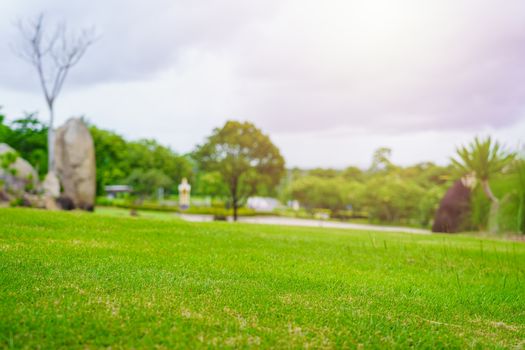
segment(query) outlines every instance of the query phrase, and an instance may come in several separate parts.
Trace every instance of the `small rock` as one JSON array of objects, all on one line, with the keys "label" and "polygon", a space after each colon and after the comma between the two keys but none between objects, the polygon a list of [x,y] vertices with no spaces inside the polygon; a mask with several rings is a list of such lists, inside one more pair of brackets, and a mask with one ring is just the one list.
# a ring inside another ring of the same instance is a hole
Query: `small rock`
[{"label": "small rock", "polygon": [[42,183],[42,187],[43,193],[45,197],[56,198],[60,197],[60,183],[58,178],[54,172],[48,172],[48,173]]}]

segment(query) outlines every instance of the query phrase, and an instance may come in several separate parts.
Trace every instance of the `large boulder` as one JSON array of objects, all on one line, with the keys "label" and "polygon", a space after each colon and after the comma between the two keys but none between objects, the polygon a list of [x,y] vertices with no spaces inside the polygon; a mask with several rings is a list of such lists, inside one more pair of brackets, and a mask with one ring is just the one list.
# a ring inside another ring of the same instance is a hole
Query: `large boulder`
[{"label": "large boulder", "polygon": [[54,152],[55,171],[62,185],[65,197],[70,198],[76,208],[93,211],[95,201],[96,181],[95,155],[94,144],[92,137],[87,127],[80,118],[71,118],[61,127],[55,132],[55,154]]},{"label": "large boulder", "polygon": [[16,151],[5,143],[0,143],[0,182],[5,192],[17,195],[21,195],[25,192],[35,192],[38,188],[38,174],[29,162],[19,156]]},{"label": "large boulder", "polygon": [[433,232],[450,233],[455,233],[464,230],[468,227],[468,219],[470,211],[470,205],[471,191],[467,184],[460,180],[458,180],[453,185],[445,194],[436,213],[432,230]]}]

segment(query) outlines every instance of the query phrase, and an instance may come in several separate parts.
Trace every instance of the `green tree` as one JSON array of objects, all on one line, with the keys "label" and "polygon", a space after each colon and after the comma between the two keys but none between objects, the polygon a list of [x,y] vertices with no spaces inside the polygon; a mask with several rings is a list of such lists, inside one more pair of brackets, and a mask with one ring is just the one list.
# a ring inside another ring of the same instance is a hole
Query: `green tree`
[{"label": "green tree", "polygon": [[201,172],[196,178],[196,182],[192,189],[195,194],[213,197],[222,197],[227,196],[228,190],[223,181],[220,173],[216,171],[211,171],[209,172]]},{"label": "green tree", "polygon": [[35,167],[40,176],[47,173],[47,126],[37,119],[36,113],[27,113],[24,117],[16,119],[8,125],[4,124],[4,116],[0,114],[0,142],[7,144],[16,150],[21,157],[25,159]]},{"label": "green tree", "polygon": [[518,207],[516,218],[517,220],[517,229],[523,233],[525,233],[525,152],[523,152],[520,159],[516,163],[517,183]]},{"label": "green tree", "polygon": [[[291,183],[287,190],[291,198],[299,201],[305,207],[310,210],[318,208],[328,209],[335,212],[345,209],[350,202],[350,192],[348,184],[341,178],[325,178],[314,176],[305,176]],[[355,205],[355,203],[350,204]]]},{"label": "green tree", "polygon": [[95,126],[90,126],[90,131],[94,140],[96,159],[96,185],[98,194],[103,194],[105,185],[113,185],[126,182],[124,180],[129,176],[131,169],[128,158],[128,149],[126,140],[116,133],[98,128]]},{"label": "green tree", "polygon": [[393,165],[390,159],[392,154],[392,149],[385,147],[381,147],[376,150],[373,154],[372,160],[372,164],[370,170],[374,172],[385,170],[389,170]]},{"label": "green tree", "polygon": [[95,146],[97,173],[97,193],[102,194],[105,186],[111,184],[125,183],[133,170],[139,170],[143,172],[153,169],[157,169],[173,180],[170,186],[166,187],[167,191],[176,192],[176,186],[184,176],[190,178],[192,173],[192,163],[185,157],[177,154],[168,147],[163,146],[154,140],[149,140],[127,141],[121,136],[111,131],[101,129],[91,125],[90,130],[93,136]]},{"label": "green tree", "polygon": [[203,144],[197,147],[194,157],[202,170],[219,172],[228,190],[234,214],[234,220],[237,220],[237,211],[239,206],[247,197],[256,193],[269,193],[277,186],[285,171],[283,158],[278,149],[271,141],[269,137],[251,123],[247,122],[227,121],[223,128],[216,128]]},{"label": "green tree", "polygon": [[363,196],[364,205],[369,213],[371,220],[377,220],[381,222],[402,223],[408,223],[413,219],[417,219],[420,213],[419,203],[425,192],[425,190],[412,181],[403,179],[397,174],[387,174],[380,176],[376,176],[367,182]]},{"label": "green tree", "polygon": [[514,158],[514,154],[508,152],[502,149],[501,145],[497,142],[488,137],[482,140],[477,137],[467,146],[462,146],[457,149],[457,154],[459,159],[452,158],[451,160],[455,167],[460,171],[463,176],[472,172],[480,183],[484,193],[490,201],[491,205],[489,215],[489,231],[498,233],[499,229],[498,217],[500,205],[500,201],[494,194],[491,188],[489,181],[494,175],[502,171]]},{"label": "green tree", "polygon": [[350,166],[343,170],[342,175],[346,180],[355,181],[362,181],[364,178],[364,171],[359,168],[355,166]]},{"label": "green tree", "polygon": [[147,197],[153,196],[158,188],[167,188],[173,185],[173,181],[165,174],[161,170],[157,169],[141,170],[143,169],[134,169],[128,178],[127,182],[133,189],[134,194],[136,194],[139,198],[141,200]]},{"label": "green tree", "polygon": [[340,171],[339,170],[327,168],[328,169],[322,168],[315,168],[313,169],[308,171],[309,176],[314,176],[322,178],[334,178],[340,175]]},{"label": "green tree", "polygon": [[181,181],[183,177],[192,178],[192,165],[188,158],[183,156],[179,155],[169,148],[160,144],[156,141],[151,139],[145,139],[128,143],[128,158],[131,169],[141,168],[145,170],[150,169],[159,169],[174,181],[171,190],[175,192],[175,186]]}]

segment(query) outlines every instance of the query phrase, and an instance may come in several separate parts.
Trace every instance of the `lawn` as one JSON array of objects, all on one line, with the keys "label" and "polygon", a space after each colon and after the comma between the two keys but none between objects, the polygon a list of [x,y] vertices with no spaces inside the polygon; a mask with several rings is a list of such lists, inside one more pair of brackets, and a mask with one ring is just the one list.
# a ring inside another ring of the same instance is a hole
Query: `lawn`
[{"label": "lawn", "polygon": [[397,234],[314,228],[302,228],[223,223],[188,223],[183,221],[41,211],[26,209],[0,209],[0,347],[51,348],[197,348],[221,347],[338,348],[525,348],[525,243],[462,236]]},{"label": "lawn", "polygon": [[[176,213],[172,212],[164,211],[155,211],[137,210],[136,215],[142,218],[150,218],[168,220],[180,220]],[[119,208],[115,207],[97,207],[96,214],[120,217],[131,217],[130,209]]]}]

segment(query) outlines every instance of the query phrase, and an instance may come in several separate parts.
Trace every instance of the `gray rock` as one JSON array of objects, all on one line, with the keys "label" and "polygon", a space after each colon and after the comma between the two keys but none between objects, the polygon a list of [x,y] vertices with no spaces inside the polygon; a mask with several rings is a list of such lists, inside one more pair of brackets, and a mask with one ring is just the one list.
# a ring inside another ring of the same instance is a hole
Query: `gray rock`
[{"label": "gray rock", "polygon": [[95,171],[95,153],[93,139],[87,127],[80,118],[71,118],[61,127],[55,132],[55,171],[63,187],[64,192],[64,196],[71,199],[76,208],[87,210],[93,210],[94,206],[96,186]]},{"label": "gray rock", "polygon": [[60,183],[58,178],[55,173],[51,171],[46,176],[41,186],[42,186],[43,195],[46,197],[57,198],[60,196]]},{"label": "gray rock", "polygon": [[58,178],[54,172],[50,171],[46,176],[44,180],[41,185],[42,194],[43,199],[44,207],[49,210],[59,210],[60,208],[57,203],[57,199],[59,198],[60,194],[60,183]]},{"label": "gray rock", "polygon": [[17,155],[16,151],[6,144],[2,143],[0,145],[0,180],[3,184],[3,186],[8,193],[21,194],[28,191],[33,192],[37,190],[38,186],[38,174],[29,162]]}]

